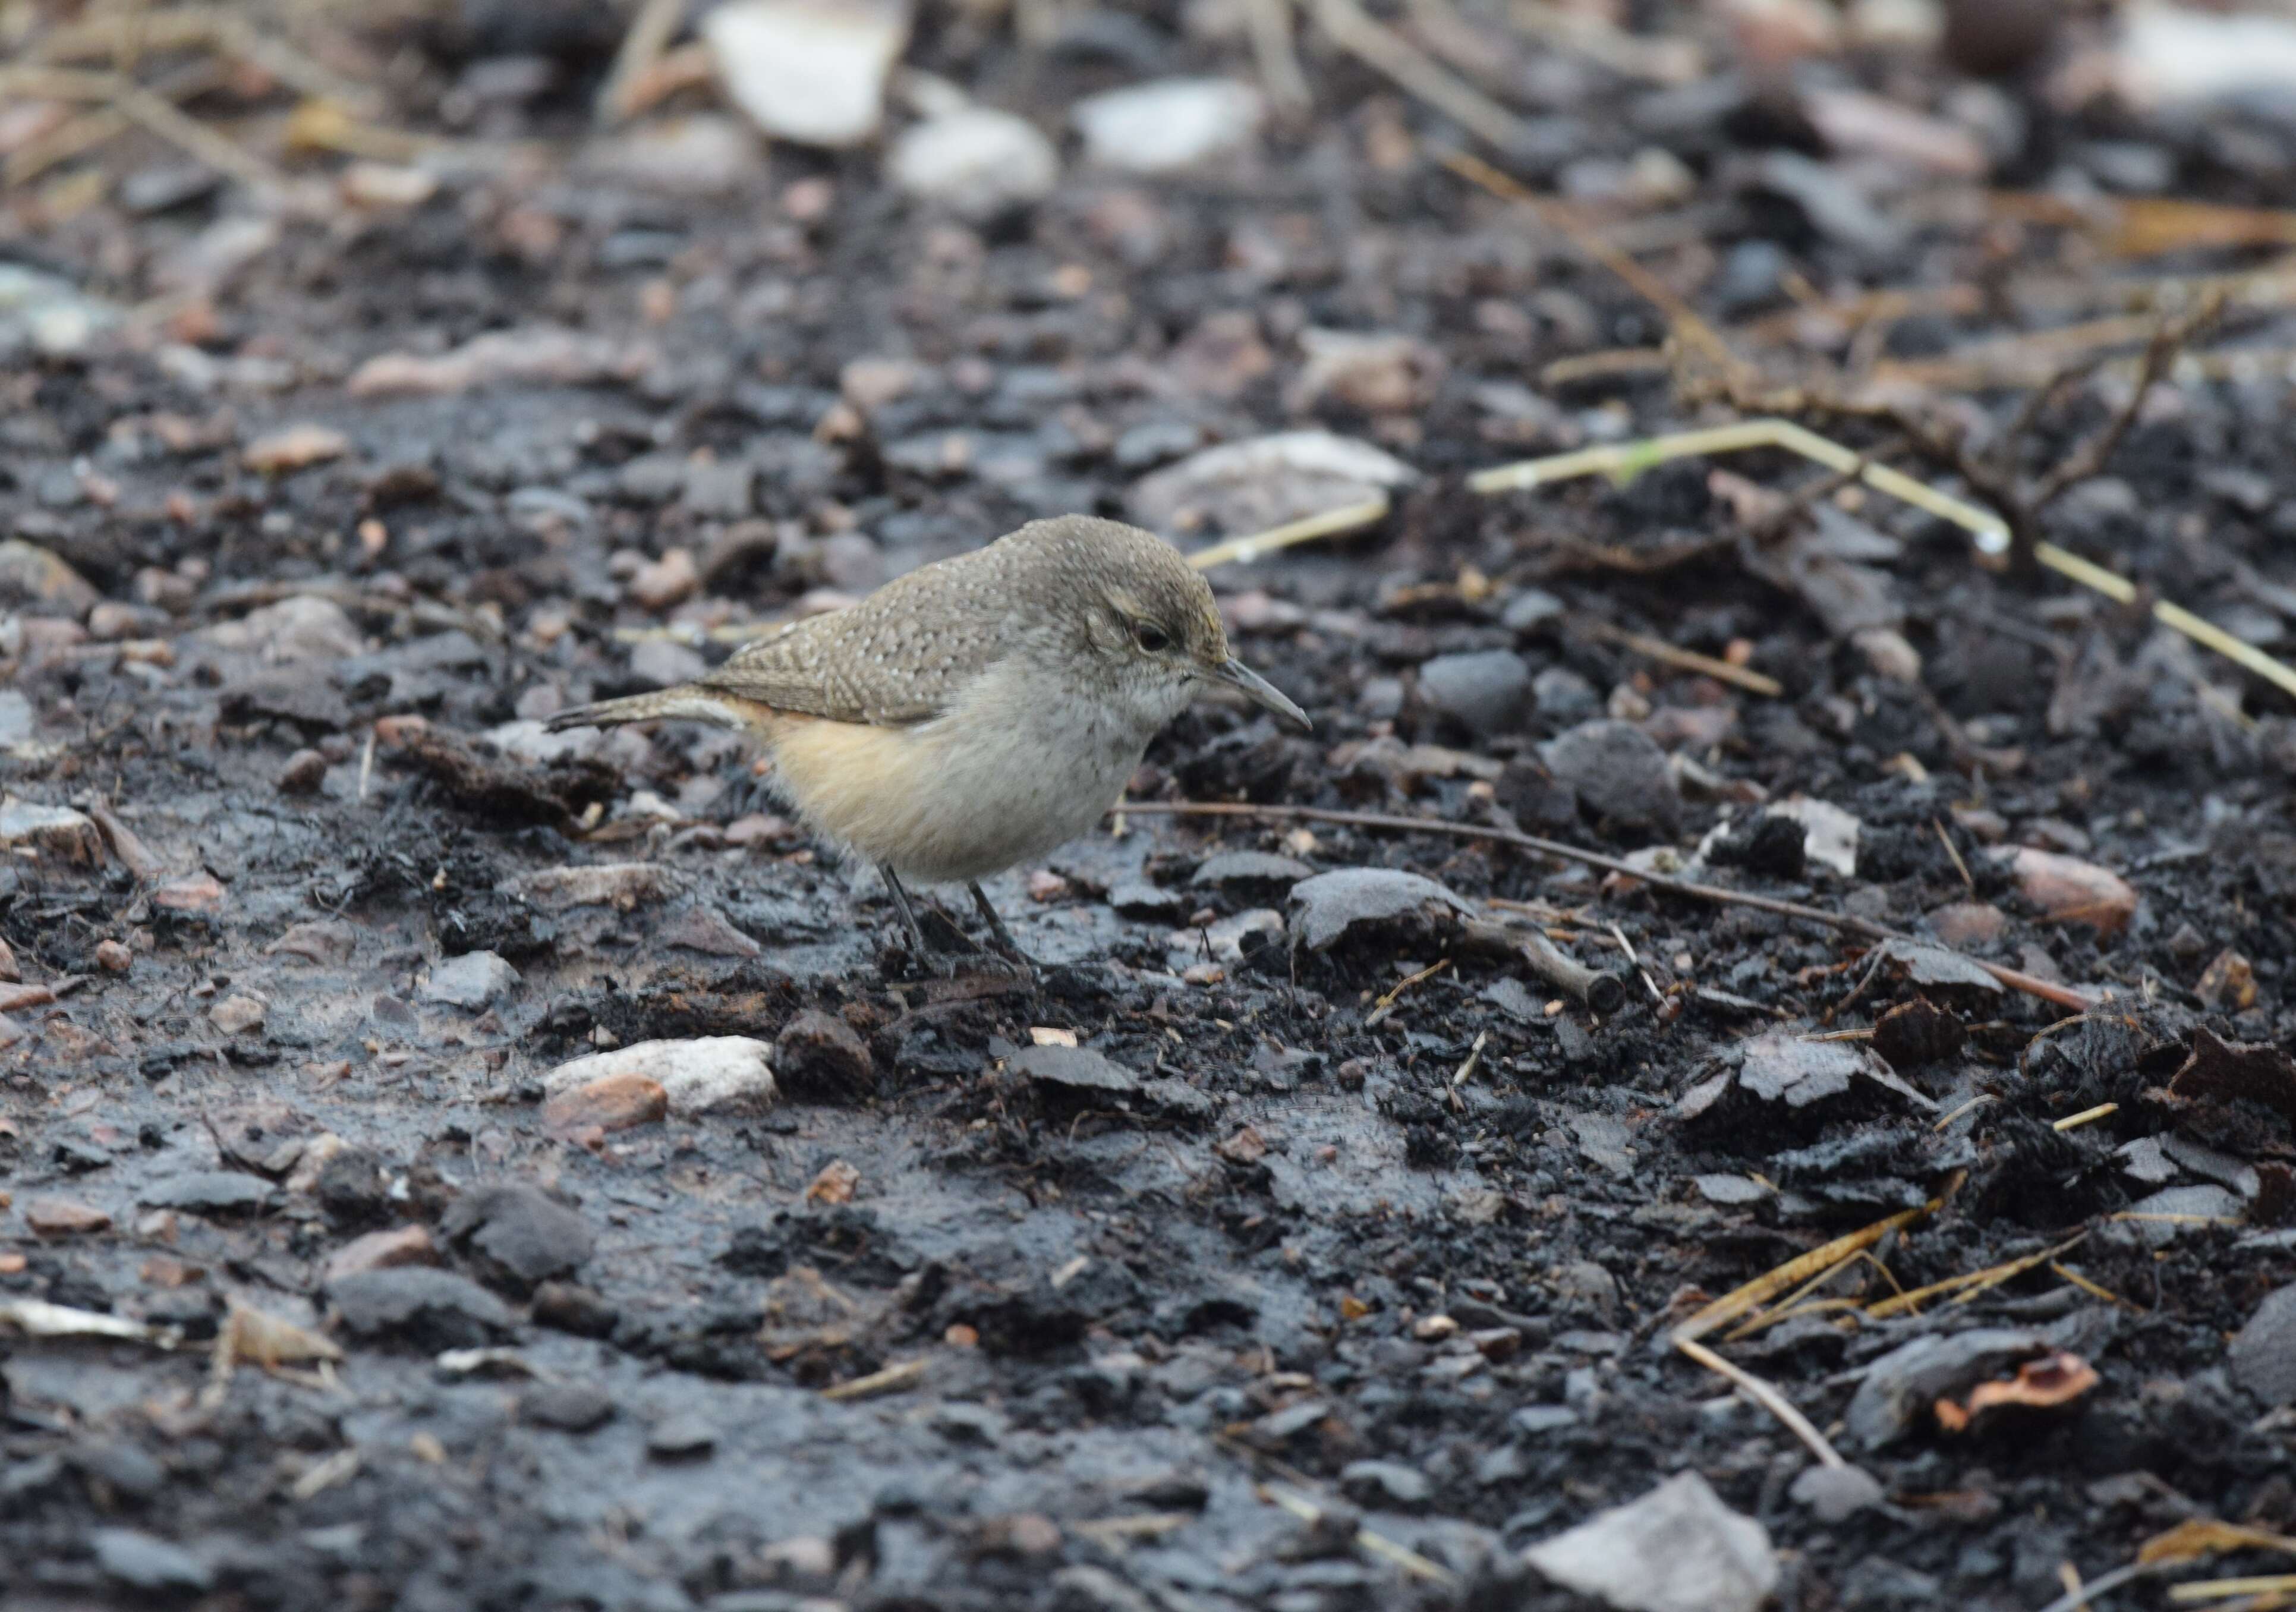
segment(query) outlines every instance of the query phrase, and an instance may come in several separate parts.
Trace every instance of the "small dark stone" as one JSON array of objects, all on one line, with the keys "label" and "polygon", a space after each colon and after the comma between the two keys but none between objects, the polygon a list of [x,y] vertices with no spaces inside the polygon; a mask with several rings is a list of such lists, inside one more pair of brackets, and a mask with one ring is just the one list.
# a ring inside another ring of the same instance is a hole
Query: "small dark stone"
[{"label": "small dark stone", "polygon": [[520,1402],[521,1419],[531,1424],[572,1433],[586,1433],[611,1419],[617,1410],[614,1401],[605,1390],[593,1383],[571,1381],[539,1385],[524,1394]]},{"label": "small dark stone", "polygon": [[408,1266],[357,1273],[330,1283],[326,1290],[348,1333],[362,1336],[397,1336],[419,1347],[433,1350],[483,1346],[511,1332],[516,1318],[496,1297],[467,1278],[439,1269]]},{"label": "small dark stone", "polygon": [[261,674],[231,686],[223,695],[221,710],[225,721],[240,725],[268,720],[284,721],[311,736],[340,731],[351,723],[349,703],[332,684],[306,672],[281,672]]},{"label": "small dark stone", "polygon": [[1716,844],[1710,859],[1721,865],[1742,867],[1759,877],[1782,882],[1800,880],[1806,868],[1807,827],[1800,821],[1780,814],[1766,813],[1735,824]]},{"label": "small dark stone", "polygon": [[1414,1468],[1398,1462],[1375,1460],[1360,1460],[1348,1464],[1340,1474],[1341,1491],[1358,1505],[1377,1509],[1414,1509],[1424,1504],[1433,1493],[1433,1485],[1424,1474]]},{"label": "small dark stone", "polygon": [[390,1186],[381,1159],[365,1149],[350,1148],[334,1156],[321,1167],[313,1188],[323,1210],[340,1226],[357,1227],[378,1224],[391,1214]]},{"label": "small dark stone", "polygon": [[1531,678],[1525,662],[1511,650],[1492,650],[1440,656],[1424,662],[1419,670],[1419,697],[1430,710],[1452,721],[1472,736],[1480,737],[1519,728],[1530,697]]},{"label": "small dark stone", "polygon": [[1245,851],[1218,853],[1204,859],[1191,879],[1192,885],[1225,887],[1232,884],[1274,893],[1286,892],[1296,882],[1312,876],[1314,869],[1292,858],[1261,851]]},{"label": "small dark stone", "polygon": [[1570,788],[1560,782],[1546,766],[1528,756],[1512,759],[1494,787],[1498,804],[1513,815],[1522,830],[1537,834],[1560,835],[1576,827],[1578,818],[1578,801]]},{"label": "small dark stone", "polygon": [[1965,1030],[1961,1019],[1923,998],[1918,997],[1890,1008],[1874,1024],[1873,1048],[1896,1069],[1902,1071],[1944,1060],[1960,1051],[1965,1039]]},{"label": "small dark stone", "polygon": [[157,1495],[167,1484],[167,1472],[160,1463],[140,1445],[123,1440],[91,1440],[71,1449],[69,1460],[90,1483],[100,1483],[119,1497],[138,1501],[148,1501]]},{"label": "small dark stone", "polygon": [[2296,1283],[2270,1292],[2230,1343],[2226,1360],[2234,1381],[2267,1405],[2278,1406],[2296,1401]]},{"label": "small dark stone", "polygon": [[1542,755],[1556,779],[1571,790],[1582,806],[1613,830],[1643,830],[1670,835],[1678,825],[1682,810],[1679,789],[1663,751],[1644,730],[1623,721],[1603,720],[1580,724],[1541,747]]},{"label": "small dark stone", "polygon": [[1014,1073],[1039,1084],[1078,1090],[1128,1095],[1140,1090],[1141,1077],[1092,1049],[1052,1045],[1023,1049],[1010,1059],[1007,1066]]},{"label": "small dark stone", "polygon": [[875,1090],[873,1062],[868,1049],[850,1025],[837,1016],[809,1008],[793,1016],[776,1038],[773,1071],[783,1092],[792,1101],[849,1105],[868,1098]]},{"label": "small dark stone", "polygon": [[484,1274],[496,1283],[523,1295],[536,1281],[570,1274],[587,1261],[595,1248],[594,1236],[581,1215],[526,1182],[509,1182],[481,1187],[456,1199],[441,1221],[445,1234],[479,1259]]},{"label": "small dark stone", "polygon": [[532,1316],[537,1324],[580,1336],[603,1338],[612,1335],[619,1318],[617,1308],[597,1293],[576,1283],[545,1280],[535,1288],[531,1302]]}]

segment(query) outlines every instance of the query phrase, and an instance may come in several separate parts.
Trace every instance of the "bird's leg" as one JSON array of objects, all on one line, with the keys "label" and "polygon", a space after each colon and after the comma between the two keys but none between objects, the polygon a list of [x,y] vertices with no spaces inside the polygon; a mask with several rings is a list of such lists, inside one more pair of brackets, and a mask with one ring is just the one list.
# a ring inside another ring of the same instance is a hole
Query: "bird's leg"
[{"label": "bird's leg", "polygon": [[[948,975],[955,970],[959,954],[947,948],[936,946],[929,940],[922,926],[914,903],[893,870],[881,864],[879,869],[913,938],[918,962]],[[944,909],[928,902],[928,909],[941,917],[946,927],[965,951],[982,953],[987,950],[963,931]]]},{"label": "bird's leg", "polygon": [[932,955],[935,950],[929,942],[906,891],[890,867],[881,865],[880,870],[898,912],[910,932],[920,961]]},{"label": "bird's leg", "polygon": [[979,883],[975,881],[969,884],[968,888],[977,909],[986,922],[999,947],[1011,959],[1023,966],[1032,975],[1038,971],[1039,966],[1032,957],[1021,949],[999,916]]}]

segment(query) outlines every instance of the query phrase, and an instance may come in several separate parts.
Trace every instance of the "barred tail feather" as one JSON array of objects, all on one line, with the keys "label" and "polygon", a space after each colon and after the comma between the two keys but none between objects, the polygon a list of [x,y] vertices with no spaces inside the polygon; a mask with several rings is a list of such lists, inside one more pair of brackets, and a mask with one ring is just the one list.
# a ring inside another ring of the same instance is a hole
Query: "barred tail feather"
[{"label": "barred tail feather", "polygon": [[733,703],[705,690],[688,686],[592,703],[566,710],[546,720],[546,729],[554,733],[579,727],[608,727],[634,722],[662,720],[690,720],[723,728],[743,728],[741,713]]}]

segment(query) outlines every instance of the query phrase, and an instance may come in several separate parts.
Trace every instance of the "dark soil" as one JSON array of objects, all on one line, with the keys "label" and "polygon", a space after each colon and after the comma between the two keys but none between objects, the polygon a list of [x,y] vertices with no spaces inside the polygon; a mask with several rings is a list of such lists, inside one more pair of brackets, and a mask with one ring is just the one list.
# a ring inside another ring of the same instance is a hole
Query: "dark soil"
[{"label": "dark soil", "polygon": [[[461,129],[538,144],[457,171],[413,210],[288,218],[246,263],[183,291],[196,245],[254,207],[235,185],[143,214],[108,198],[63,218],[20,192],[0,246],[140,317],[67,355],[21,353],[1,379],[0,524],[85,580],[0,567],[0,776],[10,803],[80,810],[92,838],[29,833],[0,864],[0,932],[29,990],[1,984],[0,1295],[155,1324],[181,1346],[0,1334],[0,1603],[11,1608],[1557,1608],[1581,1604],[1514,1565],[1522,1548],[1690,1468],[1771,1534],[1784,1607],[2038,1608],[2191,1517],[2296,1532],[2292,1317],[2251,1316],[2296,1277],[2290,702],[2128,607],[1980,565],[1963,533],[1875,498],[1846,510],[1919,677],[1899,681],[1747,553],[1746,513],[1702,462],[1484,500],[1463,473],[1514,457],[1719,420],[1647,367],[1547,386],[1546,365],[1663,333],[1631,290],[1437,160],[1461,136],[1349,57],[1308,49],[1315,111],[1182,178],[1107,174],[1075,158],[1042,202],[970,225],[893,191],[878,155],[776,147],[724,195],[650,189],[580,166],[611,30],[546,43],[553,89]],[[2111,1000],[2087,1016],[1816,924],[1668,897],[1500,844],[1311,823],[1141,815],[989,887],[1045,980],[916,959],[878,880],[791,828],[736,742],[686,727],[545,738],[539,720],[570,703],[674,681],[728,651],[708,629],[808,608],[1051,513],[1128,514],[1141,479],[1205,445],[1314,425],[1378,443],[1423,473],[1374,529],[1214,572],[1240,654],[1312,712],[1313,739],[1208,705],[1159,739],[1133,795],[1400,812],[1685,857],[1729,818],[1698,876],[1877,921]],[[1965,178],[1903,188],[1904,240],[1855,239],[1756,178],[1753,163],[1813,140],[1785,81],[1655,89],[1498,28],[1507,90],[1553,136],[1538,183],[1669,148],[1697,182],[1678,204],[1593,213],[1779,374],[1847,348],[1841,324],[1780,337],[1778,256],[1823,300],[1877,287],[1988,286],[1981,312],[1906,317],[1881,350],[1913,359],[2087,315],[2018,288],[2247,265],[2237,251],[2102,265],[2075,229],[1986,223]],[[2285,384],[2182,377],[2157,392],[2109,467],[2043,514],[2043,533],[2269,646],[2296,604]],[[934,6],[908,59],[1058,133],[1078,96],[1168,73],[1253,74],[1248,41],[1190,34],[1175,12],[1082,9],[1046,50]],[[2296,124],[2058,109],[2021,79],[1982,87],[2021,129],[1994,177],[2021,186],[2153,152],[2188,197],[2256,204],[2296,169]],[[1934,1202],[1775,1325],[1706,1342],[1775,1385],[1880,1481],[1881,1503],[1827,1522],[1789,1492],[1812,1457],[1784,1427],[1666,1343],[1698,1307],[1831,1238]],[[1304,944],[1301,872],[1408,869],[1464,898],[1531,904],[1572,957],[1628,978],[1628,1006],[1599,1022],[1435,904]],[[543,1077],[573,1057],[648,1040],[719,1036],[775,1043],[777,1104],[663,1117],[554,1107]],[[549,326],[596,348],[575,368],[399,398],[350,386],[362,363]],[[1983,1327],[2030,1336],[1920,1396],[1877,1443],[1847,1413],[1876,1360]],[[1401,333],[1418,395],[1304,387],[1303,330]],[[1931,1411],[2056,1348],[2098,1373],[2070,1403],[2000,1407],[1952,1434]],[[427,130],[483,75],[471,37],[408,42],[394,117]],[[343,1359],[210,1373],[234,1305],[333,1338]],[[2036,478],[2110,418],[2127,378],[2076,383],[2011,447]],[[2120,874],[2136,899],[2063,919],[2011,855],[2028,846]],[[1753,810],[1805,797],[1861,824],[1849,876]],[[1936,64],[1847,57],[1825,70],[1932,105],[1975,86]],[[1775,678],[1775,699],[1637,654],[1620,629]],[[299,424],[341,432],[341,455],[265,474],[250,448]],[[1996,1285],[1875,1318],[1864,1305],[2054,1249]],[[410,1228],[428,1259],[330,1277],[352,1239]],[[1431,660],[1498,650],[1532,681],[1478,703],[1493,664],[1423,679]],[[1954,398],[1981,440],[2010,425],[2022,392]],[[1784,493],[1818,473],[1766,452],[1726,468]],[[1812,421],[1952,484],[1877,425]],[[182,160],[127,139],[102,157],[124,177]],[[1355,1519],[1425,1565],[1352,1547]],[[2285,1571],[2252,1551],[2191,1572]],[[2269,308],[2223,333],[2268,348]],[[2106,1605],[2167,1606],[2154,1578]]]}]

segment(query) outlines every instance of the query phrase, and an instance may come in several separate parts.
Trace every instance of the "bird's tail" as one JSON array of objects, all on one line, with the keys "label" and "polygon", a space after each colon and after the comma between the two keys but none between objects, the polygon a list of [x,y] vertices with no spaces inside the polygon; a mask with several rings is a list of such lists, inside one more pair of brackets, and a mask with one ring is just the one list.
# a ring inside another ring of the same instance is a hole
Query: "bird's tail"
[{"label": "bird's tail", "polygon": [[591,703],[562,711],[546,720],[545,728],[554,733],[580,727],[603,728],[634,722],[663,720],[691,720],[721,728],[742,728],[744,725],[741,714],[733,703],[707,690],[689,685],[660,691]]}]

